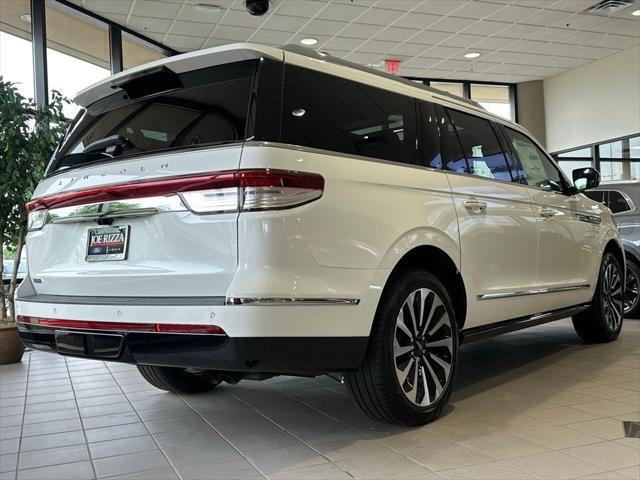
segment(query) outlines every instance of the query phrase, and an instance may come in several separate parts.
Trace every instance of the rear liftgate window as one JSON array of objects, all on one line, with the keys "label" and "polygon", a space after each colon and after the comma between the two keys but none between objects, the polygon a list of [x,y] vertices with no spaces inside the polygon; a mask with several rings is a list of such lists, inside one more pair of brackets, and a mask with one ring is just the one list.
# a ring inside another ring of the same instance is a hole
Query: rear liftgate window
[{"label": "rear liftgate window", "polygon": [[165,67],[136,78],[120,85],[121,91],[91,105],[73,128],[53,162],[49,173],[88,164],[105,162],[115,158],[150,152],[235,142],[245,139],[247,118],[256,61],[244,61],[178,74],[172,72]]}]

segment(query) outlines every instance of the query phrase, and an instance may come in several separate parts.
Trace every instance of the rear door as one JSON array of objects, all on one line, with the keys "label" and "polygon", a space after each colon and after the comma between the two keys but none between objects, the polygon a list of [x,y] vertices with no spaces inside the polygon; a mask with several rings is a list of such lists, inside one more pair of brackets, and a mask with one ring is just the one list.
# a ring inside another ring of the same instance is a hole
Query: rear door
[{"label": "rear door", "polygon": [[505,154],[495,128],[490,121],[460,111],[449,109],[439,109],[442,116],[439,122],[442,139],[448,146],[443,146],[443,167],[447,170],[458,218],[461,248],[461,268],[467,290],[469,310],[467,328],[535,313],[535,295],[531,295],[537,288],[536,272],[537,250],[537,227],[529,196],[525,187],[519,183],[519,175],[509,156]]},{"label": "rear door", "polygon": [[236,269],[237,257],[237,198],[232,191],[192,192],[199,185],[207,185],[221,173],[238,168],[247,128],[247,119],[256,61],[244,61],[175,74],[166,69],[155,70],[147,77],[138,77],[88,107],[52,161],[46,178],[38,187],[34,195],[31,229],[28,236],[29,271],[37,294],[115,297],[207,297],[224,295]]}]

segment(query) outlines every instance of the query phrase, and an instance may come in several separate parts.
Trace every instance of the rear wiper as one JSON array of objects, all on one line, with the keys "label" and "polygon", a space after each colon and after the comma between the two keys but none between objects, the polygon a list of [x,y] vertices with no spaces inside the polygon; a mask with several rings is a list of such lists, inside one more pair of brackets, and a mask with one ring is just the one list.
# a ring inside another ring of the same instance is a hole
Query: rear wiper
[{"label": "rear wiper", "polygon": [[125,147],[130,148],[135,147],[130,140],[120,135],[113,135],[90,143],[90,144],[85,147],[82,153],[89,153],[104,150],[106,154],[119,155]]}]

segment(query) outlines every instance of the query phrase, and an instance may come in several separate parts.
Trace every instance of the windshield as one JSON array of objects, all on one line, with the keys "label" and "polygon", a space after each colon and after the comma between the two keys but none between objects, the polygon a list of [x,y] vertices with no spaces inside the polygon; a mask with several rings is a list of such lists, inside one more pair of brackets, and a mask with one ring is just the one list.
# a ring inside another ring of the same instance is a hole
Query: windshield
[{"label": "windshield", "polygon": [[245,139],[247,116],[256,61],[245,61],[212,67],[176,75],[170,90],[160,88],[161,92],[153,94],[155,78],[149,78],[141,96],[140,89],[145,77],[135,79],[136,93],[143,98],[132,100],[133,92],[123,89],[128,95],[121,91],[90,106],[72,130],[50,166],[49,173],[93,163],[105,162],[115,158],[150,152],[240,141]]}]

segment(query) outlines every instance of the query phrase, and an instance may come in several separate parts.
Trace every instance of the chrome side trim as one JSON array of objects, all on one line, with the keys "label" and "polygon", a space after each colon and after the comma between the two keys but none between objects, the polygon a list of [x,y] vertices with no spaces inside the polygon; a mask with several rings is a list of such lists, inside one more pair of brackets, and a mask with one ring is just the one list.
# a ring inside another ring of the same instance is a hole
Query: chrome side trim
[{"label": "chrome side trim", "polygon": [[178,195],[172,195],[168,196],[160,196],[135,199],[127,199],[81,205],[66,207],[55,208],[48,211],[45,223],[74,223],[92,221],[103,219],[115,218],[147,216],[165,212],[187,211],[186,207]]},{"label": "chrome side trim", "polygon": [[595,225],[600,225],[601,223],[601,217],[597,215],[588,214],[584,213],[577,213],[576,216],[578,220]]},{"label": "chrome side trim", "polygon": [[295,298],[273,297],[269,298],[265,297],[227,297],[225,304],[228,305],[245,305],[268,306],[297,305],[350,305],[354,306],[360,304],[360,299],[352,298]]},{"label": "chrome side trim", "polygon": [[527,290],[508,292],[498,292],[494,293],[477,295],[478,300],[486,300],[502,298],[520,297],[521,296],[535,295],[539,293],[539,289],[530,289],[532,290]]},{"label": "chrome side trim", "polygon": [[592,285],[588,284],[580,284],[563,286],[543,288],[539,289],[538,293],[542,294],[547,293],[554,293],[568,291],[587,289]]},{"label": "chrome side trim", "polygon": [[543,294],[586,289],[590,288],[591,284],[577,284],[575,285],[570,285],[554,287],[550,287],[526,290],[509,292],[500,292],[477,295],[477,300],[487,300],[503,298],[509,298],[522,296]]}]

